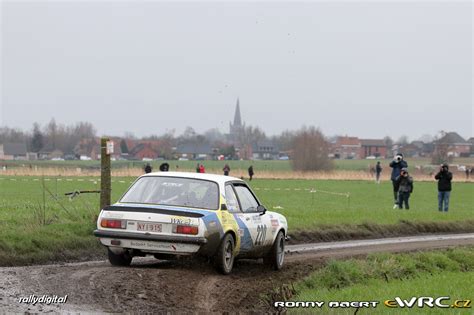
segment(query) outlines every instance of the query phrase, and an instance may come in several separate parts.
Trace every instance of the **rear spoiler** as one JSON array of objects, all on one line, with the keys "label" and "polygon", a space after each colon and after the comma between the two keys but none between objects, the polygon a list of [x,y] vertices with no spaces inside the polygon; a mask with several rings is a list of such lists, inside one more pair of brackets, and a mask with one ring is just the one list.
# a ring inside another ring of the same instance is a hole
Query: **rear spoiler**
[{"label": "rear spoiler", "polygon": [[200,213],[183,210],[183,211],[164,209],[157,208],[141,207],[119,206],[108,206],[103,209],[105,211],[115,211],[132,212],[136,212],[162,214],[179,216],[183,216],[197,218],[203,217],[205,215]]}]

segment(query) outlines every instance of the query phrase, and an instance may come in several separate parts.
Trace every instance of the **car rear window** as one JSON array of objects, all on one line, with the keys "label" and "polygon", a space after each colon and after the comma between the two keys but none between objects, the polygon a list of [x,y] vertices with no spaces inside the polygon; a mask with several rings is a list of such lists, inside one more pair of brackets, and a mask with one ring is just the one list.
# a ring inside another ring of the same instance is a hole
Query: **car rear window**
[{"label": "car rear window", "polygon": [[199,208],[215,210],[218,209],[219,202],[218,197],[218,187],[217,183],[210,181],[196,179],[172,177],[142,177],[125,193],[120,202],[127,203],[156,204],[163,205],[187,207]]}]

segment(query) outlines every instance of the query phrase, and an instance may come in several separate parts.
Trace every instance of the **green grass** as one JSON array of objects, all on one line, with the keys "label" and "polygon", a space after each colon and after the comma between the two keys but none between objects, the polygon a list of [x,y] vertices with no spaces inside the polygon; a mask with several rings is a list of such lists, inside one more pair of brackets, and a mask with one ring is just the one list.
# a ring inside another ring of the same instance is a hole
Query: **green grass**
[{"label": "green grass", "polygon": [[[391,314],[408,313],[426,313],[427,309],[392,309],[383,305],[383,301],[396,298],[409,299],[414,296],[430,296],[434,297],[447,296],[452,298],[450,302],[455,300],[474,299],[474,247],[463,248],[407,254],[379,254],[371,255],[363,260],[354,259],[343,261],[331,261],[327,265],[299,283],[295,287],[297,294],[290,300],[294,301],[325,301],[326,305],[321,309],[319,313],[348,314],[354,314],[354,310],[331,309],[326,306],[328,301],[380,301],[375,313]],[[434,308],[429,310],[429,314],[451,314],[460,312],[462,314],[471,314],[472,310],[450,310]],[[359,314],[372,314],[375,309],[359,309]],[[317,311],[313,309],[308,313],[313,313]],[[298,313],[303,312],[299,308]]]},{"label": "green grass", "polygon": [[[453,190],[451,195],[450,210],[447,214],[438,212],[436,182],[415,182],[414,192],[410,199],[410,210],[393,209],[393,196],[391,182],[383,182],[379,185],[369,181],[301,180],[256,180],[251,182],[251,185],[262,202],[266,205],[269,210],[275,210],[287,216],[289,224],[292,229],[311,229],[323,225],[360,224],[369,222],[381,224],[394,224],[402,220],[417,222],[434,221],[461,221],[474,219],[474,184],[468,183],[453,183]],[[306,189],[314,189],[325,192],[312,193]],[[351,196],[335,195],[328,193],[347,193]]]},{"label": "green grass", "polygon": [[[96,218],[99,212],[99,199],[98,194],[84,194],[71,200],[63,193],[78,190],[92,190],[99,189],[99,182],[90,182],[88,178],[70,178],[74,181],[66,181],[66,177],[58,181],[54,180],[44,181],[45,185],[51,193],[45,192],[45,200],[43,204],[43,194],[42,183],[39,178],[25,177],[4,177],[0,182],[0,265],[12,265],[74,259],[87,259],[103,253],[103,249],[92,235]],[[113,190],[113,200],[118,199],[120,195],[130,184],[130,179],[123,183],[114,182],[122,179],[114,179]]]},{"label": "green grass", "polygon": [[[452,197],[452,201],[449,213],[438,213],[436,201],[436,183],[416,183],[410,210],[393,210],[391,186],[388,182],[377,185],[371,182],[356,181],[286,180],[255,180],[250,183],[260,199],[270,210],[279,212],[287,216],[291,235],[298,239],[298,231],[311,231],[325,235],[301,240],[327,240],[384,236],[425,232],[444,231],[450,232],[466,229],[474,230],[473,184],[465,183],[454,183]],[[74,256],[74,253],[97,253],[102,249],[92,234],[99,211],[99,194],[84,194],[70,200],[63,193],[78,190],[93,190],[100,189],[97,178],[73,177],[57,177],[44,182],[49,191],[45,193],[45,203],[43,203],[42,179],[33,177],[0,177],[0,209],[0,265],[47,261]],[[113,178],[112,189],[112,202],[117,201],[135,178]],[[318,192],[312,193],[308,190],[313,188],[329,192],[350,193],[350,198]],[[435,225],[433,221],[445,224],[451,222],[451,226]],[[402,225],[409,229],[400,229]]]}]

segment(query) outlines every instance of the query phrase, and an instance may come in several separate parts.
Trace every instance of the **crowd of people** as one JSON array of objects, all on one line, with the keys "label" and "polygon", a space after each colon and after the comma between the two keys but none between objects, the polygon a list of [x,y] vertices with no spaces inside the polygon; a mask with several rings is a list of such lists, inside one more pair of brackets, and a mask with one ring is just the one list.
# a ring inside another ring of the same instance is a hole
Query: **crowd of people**
[{"label": "crowd of people", "polygon": [[[196,172],[199,173],[205,173],[206,171],[205,167],[202,163],[197,163],[196,168]],[[165,162],[160,165],[159,169],[161,172],[165,172],[169,171],[169,163]],[[249,181],[253,180],[254,172],[253,165],[250,165],[247,171],[248,171]],[[143,169],[146,174],[150,173],[152,172],[152,168],[150,164],[151,163],[148,163],[144,165]],[[230,174],[230,166],[226,163],[223,168],[223,172],[225,176],[229,176]]]},{"label": "crowd of people", "polygon": [[[403,154],[399,153],[394,158],[388,166],[392,169],[390,179],[392,183],[394,204],[393,209],[410,209],[409,201],[410,197],[414,190],[414,178],[409,174],[407,161],[405,161]],[[449,204],[452,187],[451,182],[453,178],[453,174],[449,170],[449,164],[443,163],[433,178],[438,181],[438,210],[444,212],[448,212],[449,208]],[[383,169],[379,160],[373,169],[373,173],[375,173],[375,182],[380,185],[381,174]],[[197,163],[196,168],[196,173],[206,173],[205,167],[202,163]],[[222,169],[224,176],[229,176],[231,171],[230,165],[226,163]],[[169,171],[169,164],[165,162],[159,166],[160,171],[165,172]],[[253,179],[254,171],[252,164],[247,169],[250,182]],[[150,173],[153,169],[148,162],[144,167],[145,173]],[[466,177],[468,178],[473,169],[466,167]]]},{"label": "crowd of people", "polygon": [[[393,208],[405,209],[409,209],[409,200],[410,196],[413,192],[414,186],[414,182],[413,178],[408,171],[408,164],[404,159],[403,154],[397,154],[389,165],[392,169],[391,176],[394,200],[394,204]],[[451,182],[453,178],[453,174],[449,170],[449,166],[447,163],[443,163],[434,177],[438,183],[438,211],[448,212],[449,208],[450,194],[452,187]],[[380,174],[382,169],[378,161],[376,168],[376,180],[378,184],[380,181]]]}]

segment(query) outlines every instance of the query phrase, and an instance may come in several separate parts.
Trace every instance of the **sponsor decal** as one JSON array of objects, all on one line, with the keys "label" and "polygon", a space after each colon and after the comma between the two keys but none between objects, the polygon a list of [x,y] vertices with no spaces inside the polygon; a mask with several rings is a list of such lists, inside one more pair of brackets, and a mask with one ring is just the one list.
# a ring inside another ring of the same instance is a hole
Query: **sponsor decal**
[{"label": "sponsor decal", "polygon": [[272,219],[271,221],[271,225],[275,227],[279,225],[279,221],[275,219]]},{"label": "sponsor decal", "polygon": [[183,185],[183,183],[169,182],[164,182],[160,185],[168,187],[182,187]]},{"label": "sponsor decal", "polygon": [[192,225],[192,220],[191,218],[179,217],[171,217],[170,221],[171,221],[172,224],[187,225]]}]

